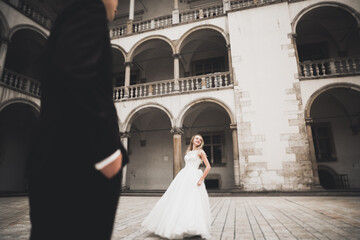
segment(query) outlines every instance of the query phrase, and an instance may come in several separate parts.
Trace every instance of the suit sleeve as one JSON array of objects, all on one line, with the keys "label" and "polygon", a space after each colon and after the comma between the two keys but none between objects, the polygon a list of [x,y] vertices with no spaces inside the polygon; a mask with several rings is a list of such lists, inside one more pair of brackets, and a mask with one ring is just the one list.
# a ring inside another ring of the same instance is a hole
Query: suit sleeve
[{"label": "suit sleeve", "polygon": [[107,63],[112,63],[103,57],[111,57],[111,54],[105,54],[109,49],[109,40],[106,36],[108,33],[105,9],[100,1],[100,5],[95,5],[83,6],[69,10],[62,19],[62,23],[58,27],[53,55],[51,59],[53,68],[55,68],[50,71],[61,76],[56,79],[61,79],[57,86],[57,90],[62,92],[58,95],[64,97],[63,102],[67,109],[72,114],[70,121],[74,121],[74,125],[79,127],[86,133],[88,149],[91,153],[91,158],[94,164],[108,157],[122,147],[120,140],[117,122],[117,116],[112,97],[112,90],[106,84],[111,84],[111,74],[105,74],[107,66],[103,66]]}]

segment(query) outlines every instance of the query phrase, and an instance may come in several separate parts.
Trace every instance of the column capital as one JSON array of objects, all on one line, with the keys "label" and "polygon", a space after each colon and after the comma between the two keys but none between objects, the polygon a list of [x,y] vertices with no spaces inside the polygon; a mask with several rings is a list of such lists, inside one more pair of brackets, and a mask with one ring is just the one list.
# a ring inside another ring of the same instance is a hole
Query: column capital
[{"label": "column capital", "polygon": [[131,137],[131,133],[129,132],[120,132],[120,137],[123,138],[130,138]]},{"label": "column capital", "polygon": [[231,45],[230,44],[226,44],[226,48],[229,50],[231,50]]},{"label": "column capital", "polygon": [[7,44],[7,46],[10,42],[10,39],[6,37],[1,37],[0,39],[0,43],[3,44]]},{"label": "column capital", "polygon": [[313,119],[311,118],[305,118],[305,121],[306,125],[311,125],[313,123]]},{"label": "column capital", "polygon": [[289,38],[296,39],[297,38],[297,34],[295,33],[289,33],[288,36]]},{"label": "column capital", "polygon": [[184,133],[184,132],[183,128],[177,127],[172,128],[170,131],[172,134],[179,134],[180,135]]},{"label": "column capital", "polygon": [[179,53],[175,53],[174,55],[173,53],[173,58],[176,59],[180,59],[181,58],[181,54]]},{"label": "column capital", "polygon": [[129,61],[127,62],[126,62],[123,64],[127,67],[128,66],[132,67],[133,65],[133,63]]},{"label": "column capital", "polygon": [[237,123],[233,123],[231,124],[230,125],[230,129],[234,131],[235,130],[237,130]]}]

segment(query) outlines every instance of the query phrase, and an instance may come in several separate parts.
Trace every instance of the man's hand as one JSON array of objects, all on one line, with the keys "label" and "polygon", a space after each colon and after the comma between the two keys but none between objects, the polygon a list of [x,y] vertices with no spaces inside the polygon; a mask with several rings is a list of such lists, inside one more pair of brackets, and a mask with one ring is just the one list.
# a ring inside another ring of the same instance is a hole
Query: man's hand
[{"label": "man's hand", "polygon": [[110,179],[116,175],[120,170],[122,165],[122,153],[120,153],[119,157],[115,160],[100,170],[100,171],[103,175],[109,179]]}]

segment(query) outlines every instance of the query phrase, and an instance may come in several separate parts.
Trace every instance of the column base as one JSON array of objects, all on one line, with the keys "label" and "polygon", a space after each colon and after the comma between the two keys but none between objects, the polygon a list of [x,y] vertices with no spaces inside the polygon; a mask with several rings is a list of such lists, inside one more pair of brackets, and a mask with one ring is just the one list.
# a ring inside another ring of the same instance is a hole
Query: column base
[{"label": "column base", "polygon": [[310,188],[313,190],[326,190],[323,188],[324,187],[319,184],[315,184]]}]

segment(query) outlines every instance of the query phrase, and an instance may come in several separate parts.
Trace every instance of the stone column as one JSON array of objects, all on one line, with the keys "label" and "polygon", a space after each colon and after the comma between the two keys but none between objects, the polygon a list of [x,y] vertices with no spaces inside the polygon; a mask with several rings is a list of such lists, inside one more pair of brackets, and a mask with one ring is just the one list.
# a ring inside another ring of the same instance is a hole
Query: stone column
[{"label": "stone column", "polygon": [[178,4],[179,6],[178,1],[180,0],[174,0],[174,8],[172,14],[172,23],[175,24],[179,23],[179,11],[178,7],[179,9]]},{"label": "stone column", "polygon": [[171,132],[173,135],[173,147],[174,151],[173,158],[173,176],[174,178],[181,169],[182,152],[181,151],[181,134],[183,134],[183,129],[176,127],[174,127],[171,131]]},{"label": "stone column", "polygon": [[232,80],[235,87],[236,85],[237,87],[238,83],[236,79],[233,74],[232,64],[231,49],[230,44],[228,44],[227,46],[226,44],[228,56],[228,63],[230,75],[231,82]]},{"label": "stone column", "polygon": [[[125,133],[121,133],[121,141],[123,145],[126,150],[128,149],[128,140],[130,137],[131,136],[130,133],[126,132]],[[126,182],[127,176],[127,165],[123,168],[122,173],[122,186],[121,184],[122,189],[127,189],[126,183],[128,182]]]},{"label": "stone column", "polygon": [[179,91],[179,73],[180,69],[179,66],[180,54],[175,54],[173,55],[174,61],[174,89],[175,91]]},{"label": "stone column", "polygon": [[241,188],[240,173],[240,169],[239,154],[238,143],[238,139],[237,124],[236,123],[234,124],[230,124],[230,128],[232,131],[233,150],[234,168],[234,178],[235,188]]},{"label": "stone column", "polygon": [[129,34],[133,33],[133,23],[134,19],[135,5],[134,0],[130,0],[129,13],[129,20],[127,22],[127,33]]},{"label": "stone column", "polygon": [[9,42],[8,39],[1,39],[0,52],[0,80],[2,77],[3,71],[4,69],[6,56]]},{"label": "stone column", "polygon": [[130,78],[131,74],[131,70],[132,62],[125,62],[125,75],[124,92],[124,98],[126,98],[130,97],[129,94]]},{"label": "stone column", "polygon": [[314,182],[314,187],[317,188],[321,188],[318,172],[317,166],[316,155],[314,145],[313,137],[312,133],[311,124],[313,123],[313,119],[311,118],[307,118],[305,119],[306,125],[306,129],[309,145],[309,156],[312,166]]}]

